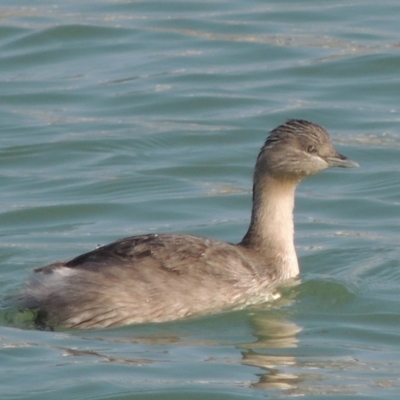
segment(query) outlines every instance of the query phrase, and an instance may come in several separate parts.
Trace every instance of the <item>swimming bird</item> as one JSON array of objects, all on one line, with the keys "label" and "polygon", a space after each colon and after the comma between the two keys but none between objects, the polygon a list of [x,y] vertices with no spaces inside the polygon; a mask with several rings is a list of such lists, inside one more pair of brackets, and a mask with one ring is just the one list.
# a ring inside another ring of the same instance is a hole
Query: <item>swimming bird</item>
[{"label": "swimming bird", "polygon": [[270,132],[257,158],[253,179],[253,201],[250,225],[241,242],[234,244],[202,237],[184,234],[148,234],[124,238],[64,262],[58,262],[36,269],[24,289],[20,299],[23,306],[37,311],[37,318],[49,325],[80,329],[103,328],[138,323],[159,322],[216,312],[266,299],[276,285],[299,274],[299,268],[294,242],[293,212],[296,186],[302,179],[332,167],[352,168],[359,165],[336,151],[326,130],[319,125],[303,120],[289,120]]}]

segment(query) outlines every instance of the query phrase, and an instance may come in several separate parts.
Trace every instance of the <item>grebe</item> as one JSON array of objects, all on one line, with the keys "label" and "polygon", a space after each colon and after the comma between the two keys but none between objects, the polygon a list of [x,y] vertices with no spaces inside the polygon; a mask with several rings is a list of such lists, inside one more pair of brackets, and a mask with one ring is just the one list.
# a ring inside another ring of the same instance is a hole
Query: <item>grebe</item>
[{"label": "grebe", "polygon": [[357,167],[358,165],[336,151],[326,130],[320,126],[304,120],[290,120],[271,131],[257,158],[253,182],[253,203],[250,226],[241,242],[237,244],[184,234],[151,234],[128,237],[98,248],[66,262],[59,262],[36,269],[28,282],[20,299],[23,306],[37,310],[37,318],[50,326],[82,329],[101,328],[137,323],[159,322],[219,311],[233,307],[248,304],[252,298],[266,299],[277,284],[300,273],[294,243],[293,211],[296,185],[303,179],[331,167]]}]

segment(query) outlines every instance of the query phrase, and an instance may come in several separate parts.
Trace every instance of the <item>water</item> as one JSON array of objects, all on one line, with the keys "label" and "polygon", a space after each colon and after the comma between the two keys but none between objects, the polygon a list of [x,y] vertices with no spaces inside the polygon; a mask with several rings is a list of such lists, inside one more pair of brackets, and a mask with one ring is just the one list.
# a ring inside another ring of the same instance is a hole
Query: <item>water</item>
[{"label": "water", "polygon": [[248,224],[251,199],[251,178],[255,157],[268,131],[289,118],[305,118],[327,127],[340,151],[362,164],[358,170],[331,170],[305,181],[298,189],[296,208],[296,242],[302,270],[300,286],[283,289],[283,298],[271,305],[168,324],[135,326],[99,331],[39,332],[10,325],[2,313],[0,327],[0,389],[3,399],[191,399],[284,398],[294,396],[306,398],[367,398],[393,399],[398,398],[400,365],[400,264],[399,130],[400,57],[398,27],[400,4],[395,1],[229,1],[65,1],[61,3],[2,1],[0,8],[0,235],[0,285],[3,295],[15,292],[34,267],[75,255],[124,236],[147,232],[187,232],[232,241],[240,240]]}]

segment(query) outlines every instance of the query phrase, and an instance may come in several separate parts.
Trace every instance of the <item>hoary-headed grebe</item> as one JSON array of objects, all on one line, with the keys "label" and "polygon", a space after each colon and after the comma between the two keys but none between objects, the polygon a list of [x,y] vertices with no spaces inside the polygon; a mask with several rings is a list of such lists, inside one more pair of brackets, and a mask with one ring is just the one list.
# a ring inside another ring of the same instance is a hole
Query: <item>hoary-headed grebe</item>
[{"label": "hoary-headed grebe", "polygon": [[339,154],[333,146],[326,130],[320,126],[303,120],[290,120],[271,131],[257,158],[253,182],[253,205],[250,225],[242,241],[236,244],[186,234],[148,234],[121,239],[65,262],[58,262],[35,270],[32,278],[27,284],[21,297],[22,306],[37,310],[37,317],[49,326],[59,326],[84,329],[109,327],[136,323],[159,322],[214,312],[249,303],[252,298],[268,298],[267,293],[284,280],[299,275],[299,269],[294,243],[293,209],[296,185],[303,179],[331,167],[358,167],[356,163]]}]

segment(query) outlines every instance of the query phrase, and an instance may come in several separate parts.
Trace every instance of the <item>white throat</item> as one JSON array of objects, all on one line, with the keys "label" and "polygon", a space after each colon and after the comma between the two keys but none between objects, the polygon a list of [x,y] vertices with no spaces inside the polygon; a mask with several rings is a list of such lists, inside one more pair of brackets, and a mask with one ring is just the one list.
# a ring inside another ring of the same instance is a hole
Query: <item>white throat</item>
[{"label": "white throat", "polygon": [[279,267],[279,278],[284,279],[297,276],[299,272],[298,262],[294,244],[294,227],[293,214],[296,182],[290,181],[280,181],[268,176],[262,182],[258,182],[257,189],[257,193],[254,193],[254,200],[252,218],[248,233],[246,235],[243,243],[247,242],[249,246],[264,254],[267,259],[274,260]]}]

